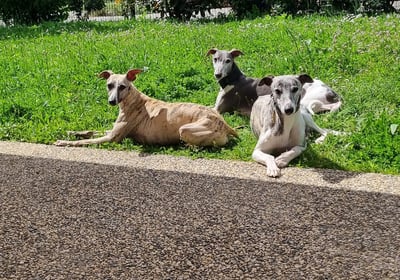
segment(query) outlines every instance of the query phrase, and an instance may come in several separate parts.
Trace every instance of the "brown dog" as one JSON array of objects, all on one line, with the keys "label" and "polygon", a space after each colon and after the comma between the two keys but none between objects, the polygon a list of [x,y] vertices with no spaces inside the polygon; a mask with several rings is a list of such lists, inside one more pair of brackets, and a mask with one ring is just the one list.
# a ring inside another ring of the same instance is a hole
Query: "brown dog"
[{"label": "brown dog", "polygon": [[124,74],[115,74],[110,71],[104,71],[98,76],[107,80],[108,97],[109,105],[119,105],[119,114],[112,130],[102,137],[93,139],[88,139],[73,141],[58,140],[54,145],[63,146],[78,146],[108,142],[119,142],[125,138],[131,138],[140,143],[145,144],[157,144],[161,145],[170,144],[175,144],[183,141],[191,145],[200,146],[224,146],[228,141],[230,136],[237,137],[237,133],[225,122],[221,115],[213,109],[201,105],[189,103],[169,103],[151,98],[142,93],[131,83],[136,79],[136,75],[143,70],[137,69],[133,69]]}]

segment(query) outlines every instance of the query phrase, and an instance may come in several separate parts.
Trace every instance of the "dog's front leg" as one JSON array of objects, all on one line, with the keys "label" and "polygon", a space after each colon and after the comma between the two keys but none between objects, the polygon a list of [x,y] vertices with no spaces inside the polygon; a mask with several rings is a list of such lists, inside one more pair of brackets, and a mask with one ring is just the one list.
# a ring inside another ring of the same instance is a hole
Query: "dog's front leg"
[{"label": "dog's front leg", "polygon": [[267,131],[266,133],[262,133],[259,138],[255,148],[252,154],[252,157],[255,161],[264,165],[266,165],[267,171],[267,175],[271,177],[279,177],[281,174],[280,169],[277,165],[275,161],[275,157],[272,155],[267,153],[270,147],[268,141],[270,137],[271,132]]},{"label": "dog's front leg", "polygon": [[59,146],[75,146],[75,147],[88,145],[93,144],[99,144],[107,142],[112,142],[112,137],[109,135],[105,135],[105,136],[98,138],[90,139],[86,139],[74,141],[62,140],[57,140],[54,144],[54,145]]},{"label": "dog's front leg", "polygon": [[294,147],[288,151],[285,152],[280,155],[275,160],[275,162],[279,168],[282,168],[287,166],[291,160],[292,160],[300,155],[306,148],[306,146],[296,146]]},{"label": "dog's front leg", "polygon": [[120,142],[126,135],[126,123],[116,123],[111,131],[104,136],[102,137],[91,139],[86,139],[74,141],[62,140],[57,140],[54,144],[54,145],[59,146],[73,146],[75,147],[88,145],[95,144],[101,144],[107,142]]}]

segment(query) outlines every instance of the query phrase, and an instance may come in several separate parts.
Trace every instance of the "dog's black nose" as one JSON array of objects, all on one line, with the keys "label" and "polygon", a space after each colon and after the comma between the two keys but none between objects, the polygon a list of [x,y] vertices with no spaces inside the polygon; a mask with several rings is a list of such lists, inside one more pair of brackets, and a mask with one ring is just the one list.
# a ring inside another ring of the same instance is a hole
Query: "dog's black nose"
[{"label": "dog's black nose", "polygon": [[294,112],[294,108],[290,106],[291,107],[286,107],[284,111],[285,111],[285,114],[289,115],[293,113]]},{"label": "dog's black nose", "polygon": [[215,74],[215,76],[218,80],[219,79],[222,77],[222,74],[218,73],[219,74]]},{"label": "dog's black nose", "polygon": [[117,104],[115,100],[109,100],[109,104],[113,106],[115,106]]}]

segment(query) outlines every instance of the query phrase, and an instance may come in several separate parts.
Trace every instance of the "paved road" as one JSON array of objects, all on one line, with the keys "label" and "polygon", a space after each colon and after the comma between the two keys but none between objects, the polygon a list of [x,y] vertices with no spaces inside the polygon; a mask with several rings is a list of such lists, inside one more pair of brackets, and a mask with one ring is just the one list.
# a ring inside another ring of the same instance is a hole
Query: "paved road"
[{"label": "paved road", "polygon": [[[400,177],[365,174],[338,173],[327,171],[324,176],[314,170],[287,169],[282,179],[261,179],[253,180],[237,174],[251,170],[258,173],[263,167],[252,163],[194,160],[120,152],[115,152],[0,142],[0,279],[400,279]],[[207,165],[215,172],[220,165],[223,175],[200,171]],[[293,174],[307,174],[295,184],[289,177],[299,176]],[[336,179],[329,182],[327,174]],[[340,187],[343,182],[351,187]],[[314,180],[313,176],[323,180]]]}]

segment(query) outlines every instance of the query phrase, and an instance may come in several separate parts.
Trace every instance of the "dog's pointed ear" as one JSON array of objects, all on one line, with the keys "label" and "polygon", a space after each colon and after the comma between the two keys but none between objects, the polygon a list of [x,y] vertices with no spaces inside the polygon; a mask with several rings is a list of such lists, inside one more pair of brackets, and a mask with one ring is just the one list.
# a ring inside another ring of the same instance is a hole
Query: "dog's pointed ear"
[{"label": "dog's pointed ear", "polygon": [[112,74],[113,76],[113,72],[109,70],[105,70],[101,72],[98,76],[99,78],[108,79]]},{"label": "dog's pointed ear", "polygon": [[313,79],[307,74],[302,74],[297,77],[300,82],[304,85],[306,83],[313,83]]},{"label": "dog's pointed ear", "polygon": [[208,50],[207,55],[207,56],[212,55],[213,55],[219,50],[215,48],[212,48]]},{"label": "dog's pointed ear", "polygon": [[142,72],[144,70],[140,69],[133,69],[129,70],[126,74],[126,78],[130,81],[132,82],[136,79],[136,75]]},{"label": "dog's pointed ear", "polygon": [[270,86],[271,86],[271,85],[273,81],[274,76],[273,75],[269,75],[269,76],[264,77],[259,81],[258,86],[264,86],[262,85]]},{"label": "dog's pointed ear", "polygon": [[243,52],[239,51],[241,50],[236,49],[232,49],[230,52],[230,54],[234,57],[232,58],[236,58],[238,56],[243,55]]}]

